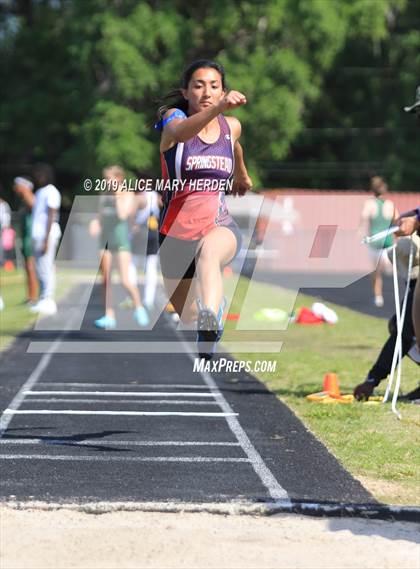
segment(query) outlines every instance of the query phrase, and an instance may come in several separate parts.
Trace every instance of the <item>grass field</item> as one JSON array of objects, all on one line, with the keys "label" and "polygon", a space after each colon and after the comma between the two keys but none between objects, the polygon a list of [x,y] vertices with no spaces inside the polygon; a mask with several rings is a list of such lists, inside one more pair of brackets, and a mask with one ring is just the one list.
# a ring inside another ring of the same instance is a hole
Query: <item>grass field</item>
[{"label": "grass field", "polygon": [[[241,339],[245,336],[254,339],[282,340],[284,344],[280,354],[235,354],[238,359],[254,360],[268,359],[277,361],[277,371],[271,374],[261,374],[261,378],[272,391],[288,405],[305,424],[331,451],[349,471],[363,483],[381,501],[396,504],[420,504],[419,487],[420,465],[419,441],[420,427],[420,406],[399,402],[403,418],[399,422],[391,412],[390,405],[353,403],[349,405],[322,405],[307,401],[306,395],[321,390],[323,377],[326,372],[338,373],[342,393],[351,393],[355,385],[364,379],[387,335],[386,322],[382,319],[365,316],[338,306],[330,305],[338,312],[339,322],[335,325],[302,326],[293,324],[285,331],[276,331],[277,325],[253,321],[253,313],[263,306],[288,309],[293,301],[293,294],[275,286],[257,283],[249,291],[243,323],[250,331],[241,331]],[[34,323],[35,318],[23,304],[25,296],[23,272],[17,271],[13,273],[0,272],[1,291],[7,308],[0,315],[1,330],[0,345],[3,350],[20,331]],[[402,389],[407,392],[416,386],[419,378],[419,368],[405,358],[404,362]],[[230,312],[239,312],[243,296],[248,284],[247,279],[241,279]],[[227,322],[224,339],[238,338],[234,322]],[[295,308],[305,305],[310,307],[314,299],[299,294]],[[65,294],[71,284],[71,278],[64,283],[58,283],[58,296]],[[233,279],[226,279],[226,289],[232,293]],[[383,393],[385,385],[378,389],[378,394]]]},{"label": "grass field", "polygon": [[0,269],[0,291],[5,304],[5,309],[0,314],[0,350],[4,350],[19,332],[35,322],[37,315],[31,314],[25,303],[24,275],[22,270],[18,270],[11,272],[6,272]]},{"label": "grass field", "polygon": [[[297,324],[291,324],[286,332],[274,332],[275,324],[266,324],[273,329],[270,333],[252,332],[254,338],[275,337],[284,342],[281,352],[277,355],[257,354],[235,354],[237,359],[254,360],[268,359],[277,361],[277,372],[270,374],[261,374],[260,377],[271,391],[287,404],[314,434],[324,443],[346,468],[366,486],[378,499],[388,503],[419,505],[420,459],[419,445],[420,439],[420,406],[399,402],[402,418],[400,422],[391,411],[390,404],[364,404],[360,403],[325,405],[309,402],[306,398],[307,394],[322,391],[322,383],[325,372],[334,372],[338,374],[341,393],[351,393],[356,384],[362,382],[378,354],[387,336],[386,320],[363,315],[339,306],[327,304],[339,315],[339,322],[335,325],[302,326]],[[262,305],[268,307],[282,306],[286,310],[292,297],[290,291],[282,291],[279,287],[258,283],[251,288],[246,300],[246,319]],[[419,367],[406,358],[403,361],[402,391],[407,392],[416,387],[420,378]],[[239,312],[241,299],[248,285],[247,279],[242,279],[237,288],[231,312]],[[311,307],[314,298],[299,294],[294,309],[304,306]],[[386,386],[384,381],[377,390],[378,395],[383,394]],[[285,304],[271,305],[273,298]],[[234,337],[234,332],[227,332],[225,338]],[[233,322],[228,327],[233,328]]]},{"label": "grass field", "polygon": [[[12,272],[7,272],[0,268],[0,291],[6,307],[0,314],[0,351],[6,349],[16,336],[26,328],[33,325],[37,319],[37,315],[31,313],[25,302],[26,297],[25,280],[25,275],[23,270],[19,269]],[[93,279],[96,277],[96,272],[89,271],[84,269],[77,271],[74,269],[64,269],[62,267],[57,275],[57,283],[56,296],[58,300],[64,296],[68,292],[78,279],[87,277]]]}]

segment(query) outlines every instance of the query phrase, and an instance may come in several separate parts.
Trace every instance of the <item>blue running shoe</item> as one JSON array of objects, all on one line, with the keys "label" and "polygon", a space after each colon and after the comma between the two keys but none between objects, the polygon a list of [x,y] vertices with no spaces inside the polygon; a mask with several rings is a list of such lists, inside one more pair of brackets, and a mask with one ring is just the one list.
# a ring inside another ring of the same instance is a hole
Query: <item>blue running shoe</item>
[{"label": "blue running shoe", "polygon": [[107,330],[116,328],[116,319],[112,317],[105,315],[100,318],[94,321],[94,325],[98,328]]},{"label": "blue running shoe", "polygon": [[139,326],[144,327],[148,325],[150,321],[149,318],[148,314],[145,308],[142,306],[143,307],[138,307],[134,312],[133,316],[135,320]]}]

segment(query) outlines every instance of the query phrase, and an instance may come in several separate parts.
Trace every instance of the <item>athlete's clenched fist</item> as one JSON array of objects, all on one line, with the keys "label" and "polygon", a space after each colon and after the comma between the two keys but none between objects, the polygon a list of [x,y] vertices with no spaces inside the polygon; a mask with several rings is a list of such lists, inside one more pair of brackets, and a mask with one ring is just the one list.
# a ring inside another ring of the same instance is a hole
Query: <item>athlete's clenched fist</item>
[{"label": "athlete's clenched fist", "polygon": [[220,101],[218,105],[221,111],[222,112],[229,109],[233,109],[242,105],[246,104],[247,101],[245,95],[237,91],[232,90],[227,93]]}]

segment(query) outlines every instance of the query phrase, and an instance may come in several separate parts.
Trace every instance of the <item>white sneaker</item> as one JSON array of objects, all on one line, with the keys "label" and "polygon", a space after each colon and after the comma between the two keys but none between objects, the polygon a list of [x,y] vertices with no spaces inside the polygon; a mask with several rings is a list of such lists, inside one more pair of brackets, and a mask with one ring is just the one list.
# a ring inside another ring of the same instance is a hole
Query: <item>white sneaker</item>
[{"label": "white sneaker", "polygon": [[317,317],[321,318],[326,322],[332,324],[336,324],[338,321],[338,317],[335,311],[329,308],[325,304],[318,302],[312,304],[311,310]]},{"label": "white sneaker", "polygon": [[376,307],[380,308],[384,306],[384,301],[383,296],[379,295],[377,295],[376,297],[375,295],[374,303]]},{"label": "white sneaker", "polygon": [[416,343],[414,342],[407,354],[415,363],[420,364],[420,351]]},{"label": "white sneaker", "polygon": [[0,295],[0,311],[2,311],[5,307],[5,305],[2,297]]},{"label": "white sneaker", "polygon": [[53,315],[57,313],[57,305],[53,299],[43,299],[38,301],[35,305],[30,308],[31,313],[37,313],[47,315]]}]

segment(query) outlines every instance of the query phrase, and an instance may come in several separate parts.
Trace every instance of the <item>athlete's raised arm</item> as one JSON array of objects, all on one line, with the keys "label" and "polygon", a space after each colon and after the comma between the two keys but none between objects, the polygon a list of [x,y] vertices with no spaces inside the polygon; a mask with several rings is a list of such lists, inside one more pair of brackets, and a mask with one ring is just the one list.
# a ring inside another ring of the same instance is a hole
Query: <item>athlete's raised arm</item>
[{"label": "athlete's raised arm", "polygon": [[207,107],[202,110],[184,118],[180,117],[174,118],[169,121],[167,120],[178,110],[174,108],[169,109],[163,116],[163,123],[167,121],[164,125],[162,139],[166,138],[167,142],[184,142],[190,139],[196,135],[212,120],[220,114],[228,110],[233,109],[246,103],[246,96],[237,91],[230,91],[223,96],[217,104],[213,104],[209,102]]}]

